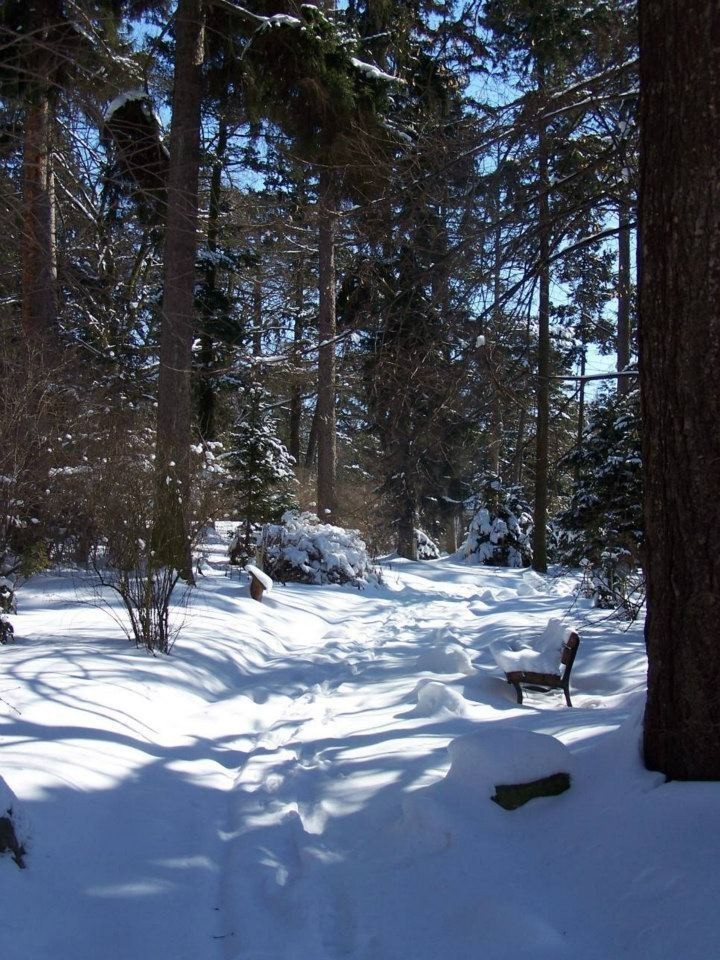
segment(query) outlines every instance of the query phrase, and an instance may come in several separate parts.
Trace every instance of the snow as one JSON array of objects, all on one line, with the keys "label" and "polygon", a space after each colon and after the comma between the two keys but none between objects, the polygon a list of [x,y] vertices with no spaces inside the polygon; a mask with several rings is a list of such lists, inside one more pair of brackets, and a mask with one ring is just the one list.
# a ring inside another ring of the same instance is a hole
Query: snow
[{"label": "snow", "polygon": [[140,89],[133,89],[121,93],[112,100],[106,109],[103,118],[104,122],[108,123],[114,114],[129,102],[137,100],[140,101],[149,101],[149,96],[146,90]]},{"label": "snow", "polygon": [[376,66],[360,60],[354,57],[350,57],[350,62],[356,69],[372,79],[404,84],[406,82],[400,78],[387,73],[383,71]]},{"label": "snow", "polygon": [[[0,958],[90,960],[437,960],[441,957],[536,960],[712,960],[720,932],[717,913],[720,783],[669,783],[642,768],[639,747],[646,674],[642,625],[617,624],[595,609],[573,610],[582,641],[572,676],[573,709],[566,708],[561,694],[528,693],[520,706],[491,655],[492,644],[539,637],[549,619],[567,620],[576,580],[546,578],[513,569],[472,567],[457,561],[385,561],[382,582],[365,587],[278,583],[262,605],[252,602],[243,583],[227,576],[225,525],[217,523],[202,548],[208,559],[171,657],[152,657],[128,644],[117,625],[90,601],[84,574],[62,570],[33,579],[19,591],[15,643],[0,648],[0,800],[11,800],[22,820],[27,869],[19,870],[9,855],[0,856]],[[560,767],[571,774],[571,788],[559,797],[537,799],[510,813],[489,800],[496,783],[533,780]]]},{"label": "snow", "polygon": [[573,763],[570,752],[560,741],[549,735],[530,731],[513,729],[495,729],[491,725],[489,729],[462,736],[452,741],[447,748],[452,762],[446,778],[447,784],[474,798],[493,795],[496,785],[528,783],[559,772],[569,773]]}]

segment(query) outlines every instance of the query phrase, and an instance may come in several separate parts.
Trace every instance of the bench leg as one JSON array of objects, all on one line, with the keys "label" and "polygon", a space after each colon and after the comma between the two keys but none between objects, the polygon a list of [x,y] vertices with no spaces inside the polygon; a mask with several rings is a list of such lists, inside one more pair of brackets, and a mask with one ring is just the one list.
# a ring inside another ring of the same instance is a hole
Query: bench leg
[{"label": "bench leg", "polygon": [[512,683],[512,684],[515,689],[517,696],[517,703],[522,705],[523,701],[523,695],[521,685],[517,682],[507,681]]},{"label": "bench leg", "polygon": [[566,702],[568,707],[572,707],[572,704],[570,696],[569,688],[569,684],[564,684],[563,689],[565,696]]}]

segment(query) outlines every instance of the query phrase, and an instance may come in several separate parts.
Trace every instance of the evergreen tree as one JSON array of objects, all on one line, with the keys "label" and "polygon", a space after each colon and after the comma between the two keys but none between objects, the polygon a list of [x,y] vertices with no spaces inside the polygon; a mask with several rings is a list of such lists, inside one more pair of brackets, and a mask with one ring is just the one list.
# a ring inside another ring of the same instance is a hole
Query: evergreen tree
[{"label": "evergreen tree", "polygon": [[570,504],[556,519],[558,560],[566,564],[584,567],[588,592],[595,597],[600,606],[617,608],[629,615],[636,615],[643,598],[640,570],[643,539],[642,502],[642,471],[639,394],[635,391],[628,394],[609,394],[592,406],[586,431],[579,446],[569,453],[559,465],[576,470]]},{"label": "evergreen tree", "polygon": [[467,560],[488,566],[517,568],[528,566],[532,561],[532,515],[530,507],[524,500],[518,488],[504,486],[499,477],[487,476],[481,481],[479,490],[471,499],[473,515],[469,525],[467,539],[462,549]]},{"label": "evergreen tree", "polygon": [[278,520],[284,511],[296,506],[292,488],[294,480],[294,461],[277,435],[277,425],[269,410],[270,395],[261,384],[254,383],[244,388],[238,400],[236,418],[227,442],[228,449],[223,460],[230,475],[230,487],[234,496],[236,509],[242,518],[242,535],[237,538],[237,544],[246,558],[252,556],[254,549],[252,533],[255,524]]}]

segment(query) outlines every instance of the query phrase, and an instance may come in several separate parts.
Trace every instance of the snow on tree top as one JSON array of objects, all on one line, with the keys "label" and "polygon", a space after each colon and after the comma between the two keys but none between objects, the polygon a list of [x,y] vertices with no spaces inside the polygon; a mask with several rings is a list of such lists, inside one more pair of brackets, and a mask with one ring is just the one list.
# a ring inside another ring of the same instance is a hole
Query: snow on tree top
[{"label": "snow on tree top", "polygon": [[107,108],[103,116],[103,120],[107,123],[115,113],[129,102],[138,101],[149,100],[149,96],[145,90],[141,89],[133,89],[120,94],[113,99]]}]

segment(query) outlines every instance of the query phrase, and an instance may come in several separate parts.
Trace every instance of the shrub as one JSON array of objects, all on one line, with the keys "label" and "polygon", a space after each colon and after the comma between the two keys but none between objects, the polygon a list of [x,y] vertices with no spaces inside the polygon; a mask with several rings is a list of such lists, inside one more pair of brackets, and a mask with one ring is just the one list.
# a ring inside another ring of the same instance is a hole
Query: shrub
[{"label": "shrub", "polygon": [[379,580],[379,574],[372,566],[366,547],[358,532],[322,523],[314,514],[289,511],[284,514],[280,524],[266,524],[262,529],[259,542],[263,568],[273,579],[283,582],[298,582],[314,584],[336,583],[340,584],[349,583],[358,586]]},{"label": "shrub", "polygon": [[[163,563],[163,530],[158,527],[155,515],[156,474],[152,457],[152,435],[126,434],[118,449],[110,451],[105,463],[98,465],[94,497],[96,512],[95,520],[100,540],[92,559],[99,587],[109,589],[120,598],[125,616],[119,615],[98,591],[100,602],[114,617],[130,640],[154,653],[169,654],[182,624],[171,621],[171,600],[180,579],[180,571]],[[192,533],[198,535],[203,525],[197,503],[191,501],[188,509]],[[187,589],[175,603],[175,607],[182,606],[187,597]]]}]

